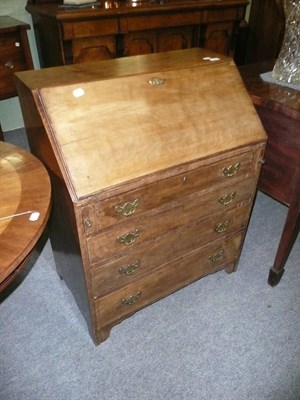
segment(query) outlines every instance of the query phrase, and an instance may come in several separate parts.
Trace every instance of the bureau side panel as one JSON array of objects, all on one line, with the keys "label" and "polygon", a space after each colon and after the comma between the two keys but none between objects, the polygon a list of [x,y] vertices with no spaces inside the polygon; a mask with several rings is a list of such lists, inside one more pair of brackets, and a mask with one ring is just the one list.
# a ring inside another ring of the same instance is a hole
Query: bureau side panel
[{"label": "bureau side panel", "polygon": [[31,91],[16,78],[16,84],[19,96],[28,140],[31,152],[43,162],[47,169],[51,179],[52,189],[52,201],[53,205],[49,222],[49,233],[55,261],[58,272],[72,292],[79,307],[87,323],[90,333],[92,330],[92,326],[87,291],[82,262],[73,203],[68,192],[54,153],[40,116]]}]

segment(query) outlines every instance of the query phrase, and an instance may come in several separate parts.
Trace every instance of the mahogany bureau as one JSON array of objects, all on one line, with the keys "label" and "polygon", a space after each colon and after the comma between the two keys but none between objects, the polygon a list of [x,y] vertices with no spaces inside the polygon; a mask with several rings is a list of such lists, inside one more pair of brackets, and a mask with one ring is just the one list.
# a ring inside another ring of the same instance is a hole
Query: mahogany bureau
[{"label": "mahogany bureau", "polygon": [[92,337],[97,345],[108,337],[111,327],[146,306],[206,275],[224,269],[228,272],[234,271],[237,266],[255,194],[266,139],[266,135],[233,61],[202,49],[190,49],[177,51],[18,73],[16,80],[31,150],[45,163],[51,176],[53,191],[53,209],[50,221],[50,237],[58,271],[72,292],[88,324]]}]

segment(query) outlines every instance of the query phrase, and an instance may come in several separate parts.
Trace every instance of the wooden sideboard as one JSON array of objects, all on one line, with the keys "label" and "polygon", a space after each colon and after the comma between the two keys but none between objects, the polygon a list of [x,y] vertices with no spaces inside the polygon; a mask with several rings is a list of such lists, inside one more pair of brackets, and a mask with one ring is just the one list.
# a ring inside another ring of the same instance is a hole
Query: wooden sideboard
[{"label": "wooden sideboard", "polygon": [[283,0],[252,0],[251,5],[251,10],[249,18],[248,37],[248,42],[246,51],[245,62],[247,64],[271,60],[277,58],[280,51],[285,29],[285,20],[283,4]]},{"label": "wooden sideboard", "polygon": [[300,224],[300,92],[288,87],[265,81],[259,75],[272,71],[275,61],[267,61],[239,67],[240,72],[260,118],[268,135],[268,139],[262,168],[257,188],[288,206],[289,210],[273,265],[270,270],[268,281],[272,287],[278,284],[284,272],[284,267],[299,232]]},{"label": "wooden sideboard", "polygon": [[62,6],[62,1],[29,0],[26,9],[32,16],[41,67],[47,67],[92,61],[98,61],[120,57],[145,54],[198,47],[202,47],[213,51],[232,56],[238,38],[239,24],[244,18],[246,8],[248,4],[248,0],[224,0],[208,1],[200,0],[180,1],[176,0],[154,1],[115,1],[111,0],[100,2],[95,5],[81,8]]},{"label": "wooden sideboard", "polygon": [[113,326],[142,308],[208,274],[224,269],[229,273],[236,270],[254,198],[266,139],[266,135],[234,63],[230,59],[202,49],[188,49],[175,51],[45,69],[17,74],[17,84],[30,148],[47,166],[52,181],[53,193],[53,206],[50,223],[50,238],[58,271],[71,290],[86,320],[95,343],[105,340]]},{"label": "wooden sideboard", "polygon": [[0,100],[1,100],[17,96],[17,93],[13,76],[15,72],[23,70],[33,69],[33,63],[32,59],[27,35],[27,31],[30,27],[30,25],[8,16],[0,16]]}]

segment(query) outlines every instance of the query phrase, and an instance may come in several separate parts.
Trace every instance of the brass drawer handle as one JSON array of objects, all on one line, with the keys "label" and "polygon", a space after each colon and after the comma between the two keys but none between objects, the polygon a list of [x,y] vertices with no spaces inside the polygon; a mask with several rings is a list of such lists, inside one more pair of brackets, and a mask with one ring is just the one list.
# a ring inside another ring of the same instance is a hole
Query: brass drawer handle
[{"label": "brass drawer handle", "polygon": [[219,261],[223,258],[224,254],[225,253],[223,249],[222,249],[217,252],[210,256],[209,255],[209,260],[213,263],[215,263]]},{"label": "brass drawer handle", "polygon": [[238,171],[240,167],[240,162],[237,162],[237,163],[229,165],[228,167],[224,167],[223,170],[223,175],[227,177],[231,177],[235,175]]},{"label": "brass drawer handle", "polygon": [[159,86],[164,84],[165,80],[157,77],[154,77],[150,79],[149,78],[148,83],[152,86]]},{"label": "brass drawer handle", "polygon": [[127,298],[123,298],[121,302],[124,305],[131,305],[135,303],[140,298],[142,293],[141,292],[141,291],[138,292],[132,295]]},{"label": "brass drawer handle", "polygon": [[140,236],[140,231],[141,230],[137,229],[133,232],[129,232],[127,233],[123,236],[118,237],[117,240],[120,244],[129,245],[133,244],[135,242],[136,238]]},{"label": "brass drawer handle", "polygon": [[140,261],[138,260],[126,266],[122,267],[119,269],[119,273],[122,275],[126,275],[127,276],[131,275],[136,272],[136,271],[140,266]]},{"label": "brass drawer handle", "polygon": [[218,201],[221,205],[227,205],[231,203],[233,201],[236,194],[236,192],[232,192],[232,193],[227,194],[221,197]]},{"label": "brass drawer handle", "polygon": [[231,220],[227,220],[225,221],[220,223],[215,226],[214,231],[218,233],[222,233],[226,231],[228,228],[230,221]]},{"label": "brass drawer handle", "polygon": [[115,211],[118,215],[129,216],[133,214],[136,210],[140,203],[140,199],[136,199],[131,202],[127,202],[124,204],[115,206]]},{"label": "brass drawer handle", "polygon": [[9,61],[5,63],[5,66],[6,68],[12,70],[10,69],[14,69],[14,65],[12,61]]}]

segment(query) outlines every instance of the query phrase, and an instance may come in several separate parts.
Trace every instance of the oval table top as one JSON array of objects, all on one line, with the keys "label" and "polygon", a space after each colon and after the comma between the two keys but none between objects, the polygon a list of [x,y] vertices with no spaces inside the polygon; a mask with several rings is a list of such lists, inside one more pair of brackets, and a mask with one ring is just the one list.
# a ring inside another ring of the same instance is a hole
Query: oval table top
[{"label": "oval table top", "polygon": [[13,279],[16,274],[16,270],[19,270],[42,234],[47,222],[50,213],[51,203],[51,185],[48,173],[42,163],[34,156],[29,152],[17,146],[4,142],[0,142],[0,292]]}]

